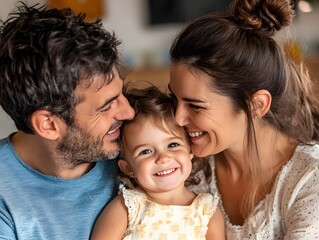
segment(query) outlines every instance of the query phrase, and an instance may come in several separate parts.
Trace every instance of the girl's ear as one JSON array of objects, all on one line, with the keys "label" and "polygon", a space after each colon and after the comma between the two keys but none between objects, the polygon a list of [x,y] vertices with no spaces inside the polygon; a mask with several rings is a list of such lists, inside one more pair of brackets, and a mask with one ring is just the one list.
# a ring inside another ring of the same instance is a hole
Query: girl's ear
[{"label": "girl's ear", "polygon": [[65,128],[65,124],[61,119],[54,115],[50,112],[46,110],[37,110],[32,114],[31,119],[31,123],[33,128],[37,134],[44,138],[51,140],[55,140],[59,138],[62,134],[63,129]]},{"label": "girl's ear", "polygon": [[119,159],[118,161],[118,165],[122,172],[126,174],[128,176],[132,178],[134,178],[134,173],[131,167],[127,162],[128,161],[122,160],[124,159]]},{"label": "girl's ear", "polygon": [[264,90],[259,90],[253,94],[252,103],[252,108],[251,112],[252,114],[252,118],[262,118],[269,110],[271,105],[272,97],[270,93],[266,90],[262,89]]}]

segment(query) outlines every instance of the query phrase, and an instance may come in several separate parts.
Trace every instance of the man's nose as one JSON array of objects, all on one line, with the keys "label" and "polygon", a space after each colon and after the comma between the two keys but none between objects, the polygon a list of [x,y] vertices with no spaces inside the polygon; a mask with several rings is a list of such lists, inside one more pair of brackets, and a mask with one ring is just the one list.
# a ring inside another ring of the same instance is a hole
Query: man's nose
[{"label": "man's nose", "polygon": [[124,95],[123,95],[120,100],[120,108],[117,117],[118,120],[128,120],[132,119],[135,115],[135,111],[134,110],[130,105],[128,101]]}]

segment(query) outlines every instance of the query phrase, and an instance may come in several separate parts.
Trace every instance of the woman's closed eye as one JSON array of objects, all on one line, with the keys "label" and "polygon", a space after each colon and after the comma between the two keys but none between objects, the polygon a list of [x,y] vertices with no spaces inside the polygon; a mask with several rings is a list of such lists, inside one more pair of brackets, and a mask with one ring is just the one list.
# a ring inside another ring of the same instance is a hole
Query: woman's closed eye
[{"label": "woman's closed eye", "polygon": [[189,107],[194,110],[196,111],[197,110],[202,109],[202,107],[197,105],[191,104],[189,104]]}]

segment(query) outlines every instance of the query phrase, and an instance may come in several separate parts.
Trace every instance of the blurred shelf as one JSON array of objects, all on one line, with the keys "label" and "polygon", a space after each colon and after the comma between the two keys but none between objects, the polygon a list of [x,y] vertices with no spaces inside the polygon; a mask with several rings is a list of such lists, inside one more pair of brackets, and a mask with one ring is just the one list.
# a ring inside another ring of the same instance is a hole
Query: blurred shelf
[{"label": "blurred shelf", "polygon": [[[148,84],[153,84],[157,86],[161,89],[165,91],[167,90],[167,86],[169,82],[169,67],[158,67],[154,68],[140,68],[129,71],[125,82],[127,83],[129,82],[133,84],[137,87],[145,87],[150,85]],[[304,60],[306,65],[309,69],[309,73],[312,79],[315,83],[315,91],[317,96],[319,97],[319,57],[311,57]]]},{"label": "blurred shelf", "polygon": [[129,82],[133,84],[137,87],[146,87],[152,84],[159,87],[161,90],[166,91],[169,80],[169,68],[167,67],[158,67],[154,68],[136,69],[135,69],[129,72],[125,81],[127,83]]},{"label": "blurred shelf", "polygon": [[309,69],[310,73],[310,75],[314,80],[319,81],[319,57],[310,57],[312,58],[307,58],[305,61],[306,65]]},{"label": "blurred shelf", "polygon": [[315,94],[319,99],[319,57],[310,57],[305,60],[306,67],[307,66],[309,69],[309,74],[311,78],[314,83],[315,93]]}]

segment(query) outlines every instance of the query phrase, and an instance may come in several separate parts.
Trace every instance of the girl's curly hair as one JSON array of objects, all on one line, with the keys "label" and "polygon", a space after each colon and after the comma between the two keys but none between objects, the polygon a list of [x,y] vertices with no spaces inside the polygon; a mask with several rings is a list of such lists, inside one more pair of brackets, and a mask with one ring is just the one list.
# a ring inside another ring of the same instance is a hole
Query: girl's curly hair
[{"label": "girl's curly hair", "polygon": [[[147,87],[143,89],[133,88],[129,88],[127,84],[124,92],[130,104],[135,111],[135,117],[131,120],[126,121],[122,126],[121,137],[122,143],[126,143],[125,134],[126,127],[135,122],[142,117],[146,117],[151,118],[158,127],[166,132],[174,134],[177,132],[183,131],[187,140],[189,138],[183,128],[177,124],[174,118],[175,108],[174,98],[162,92],[155,86]],[[194,157],[192,160],[192,171],[185,183],[185,185],[198,185],[201,179],[200,179],[197,174],[200,170],[203,170],[207,181],[211,181],[211,171],[208,162],[205,158],[200,158]],[[123,184],[130,188],[135,188],[139,186],[138,182],[133,178],[120,171],[119,178]],[[125,160],[125,150],[121,152],[121,157]]]}]

